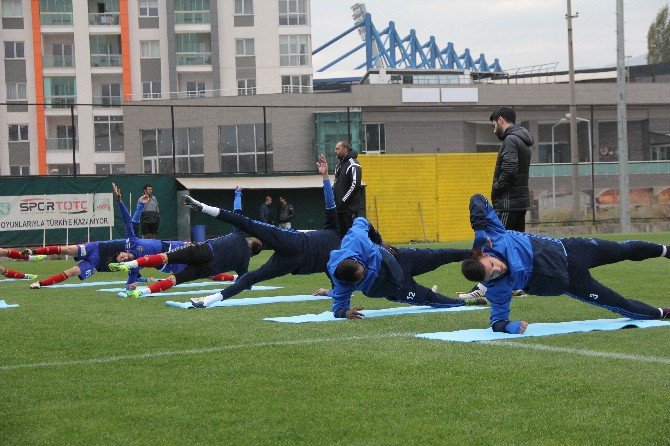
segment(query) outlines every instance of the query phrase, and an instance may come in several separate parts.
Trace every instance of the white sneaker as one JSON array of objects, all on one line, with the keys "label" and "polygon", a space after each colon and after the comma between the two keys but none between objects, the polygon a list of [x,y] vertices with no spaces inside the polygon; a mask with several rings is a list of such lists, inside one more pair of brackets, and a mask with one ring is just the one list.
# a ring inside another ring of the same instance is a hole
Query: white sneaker
[{"label": "white sneaker", "polygon": [[524,290],[520,289],[518,290],[514,290],[512,293],[512,297],[527,297],[528,295]]},{"label": "white sneaker", "polygon": [[438,288],[438,286],[437,285],[433,285],[431,288],[431,291],[435,293],[437,292]]},{"label": "white sneaker", "polygon": [[485,298],[486,296],[486,292],[478,288],[468,292],[459,292],[458,294],[458,298],[461,299],[481,298]]}]

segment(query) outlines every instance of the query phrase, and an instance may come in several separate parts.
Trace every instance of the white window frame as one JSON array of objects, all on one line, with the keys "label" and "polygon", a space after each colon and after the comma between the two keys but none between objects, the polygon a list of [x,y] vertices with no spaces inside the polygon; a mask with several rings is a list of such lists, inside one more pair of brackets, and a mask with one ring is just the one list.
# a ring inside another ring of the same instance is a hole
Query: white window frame
[{"label": "white window frame", "polygon": [[[8,124],[8,140],[10,143],[15,142],[29,142],[29,124]],[[18,139],[11,139],[10,132],[12,127],[16,127]],[[25,134],[23,133],[25,129]]]},{"label": "white window frame", "polygon": [[[308,93],[312,92],[313,85],[312,76],[307,74],[298,74],[294,75],[282,75],[281,78],[282,89],[282,93]],[[303,81],[306,76],[309,82],[306,85]],[[285,81],[287,77],[289,81],[287,84]]]},{"label": "white window frame", "polygon": [[[279,8],[279,26],[299,26],[308,25],[308,7],[307,0],[278,0]],[[282,12],[282,5],[285,5],[283,9],[287,12]],[[302,13],[300,10],[302,5]]]},{"label": "white window frame", "polygon": [[[28,165],[10,165],[10,175],[13,176],[26,176],[30,175],[30,166]],[[17,167],[20,171],[17,173],[12,173],[12,169],[16,169]]]},{"label": "white window frame", "polygon": [[[13,59],[11,60],[17,59],[22,60],[20,59],[25,59],[25,43],[22,41],[4,41],[4,58],[7,59]],[[13,55],[9,58],[7,53],[8,43],[12,46]],[[17,56],[19,46],[21,49],[22,56]]]},{"label": "white window frame", "polygon": [[238,96],[251,95],[255,95],[257,90],[256,89],[256,78],[250,78],[248,79],[237,79],[238,91]]},{"label": "white window frame", "polygon": [[[2,0],[2,10],[1,10],[3,18],[23,18],[22,0]],[[18,8],[15,6],[18,5]],[[11,7],[8,5],[12,5]]]},{"label": "white window frame", "polygon": [[[142,99],[161,99],[162,95],[161,81],[142,81]],[[148,86],[148,93],[144,88]],[[155,88],[157,85],[157,92]]]},{"label": "white window frame", "polygon": [[6,85],[6,95],[7,101],[27,101],[27,84],[24,82],[8,82]]},{"label": "white window frame", "polygon": [[[95,163],[95,170],[96,174],[106,175],[107,174],[115,175],[116,174],[125,174],[125,163]],[[108,171],[107,173],[102,172],[98,173],[98,166],[106,166]],[[114,171],[116,167],[118,170]]]},{"label": "white window frame", "polygon": [[[111,141],[112,137],[112,131],[111,129],[112,125],[121,124],[123,130],[123,118],[120,116],[95,116],[94,121],[94,152],[99,153],[118,153],[124,151],[124,147],[118,148],[114,148]],[[96,125],[104,125],[107,124],[107,142],[106,147],[110,150],[98,150],[97,143]],[[107,118],[106,120],[102,120],[103,118]]]},{"label": "white window frame", "polygon": [[[363,126],[364,131],[363,134],[364,135],[365,151],[364,153],[386,153],[386,142],[385,127],[385,123],[376,123],[364,123]],[[367,134],[367,126],[377,126],[378,139],[380,146],[375,150],[370,150],[368,146]],[[382,130],[383,129],[384,135],[383,144],[383,148],[381,143],[382,141],[381,136]]]},{"label": "white window frame", "polygon": [[[309,66],[311,62],[310,59],[310,35],[306,34],[297,34],[293,35],[279,35],[280,51],[280,67],[305,66]],[[304,47],[304,52],[300,49]]]},{"label": "white window frame", "polygon": [[[158,17],[158,0],[138,0],[139,16],[141,17]],[[155,10],[155,14],[152,14],[152,10]]]},{"label": "white window frame", "polygon": [[[235,0],[234,9],[234,15],[254,15],[253,8],[253,0]],[[250,8],[246,7],[250,6]]]},{"label": "white window frame", "polygon": [[140,40],[140,59],[149,59],[160,58],[160,40]]},{"label": "white window frame", "polygon": [[650,159],[653,161],[670,161],[670,144],[661,144],[650,147]]},{"label": "white window frame", "polygon": [[[235,127],[236,145],[236,153],[221,153],[221,148],[219,145],[219,157],[220,163],[224,163],[224,159],[235,159],[237,173],[250,173],[246,171],[240,171],[240,155],[254,155],[254,172],[258,172],[258,158],[266,154],[264,145],[259,147],[255,144],[258,140],[258,133],[263,131],[263,126],[262,122],[257,124],[245,124],[231,125]],[[249,151],[241,152],[239,142],[239,127],[242,125],[252,125],[254,129],[254,138],[253,136],[254,144],[253,151]],[[267,152],[268,156],[273,154],[272,147]],[[223,171],[222,166],[219,170]],[[221,131],[219,128],[219,136]]]},{"label": "white window frame", "polygon": [[235,46],[236,56],[255,56],[255,43],[253,38],[244,38],[242,39],[235,39]]},{"label": "white window frame", "polygon": [[[205,97],[206,93],[206,81],[187,81],[186,90],[186,94],[188,98]],[[190,85],[196,88],[194,89],[189,89]]]}]

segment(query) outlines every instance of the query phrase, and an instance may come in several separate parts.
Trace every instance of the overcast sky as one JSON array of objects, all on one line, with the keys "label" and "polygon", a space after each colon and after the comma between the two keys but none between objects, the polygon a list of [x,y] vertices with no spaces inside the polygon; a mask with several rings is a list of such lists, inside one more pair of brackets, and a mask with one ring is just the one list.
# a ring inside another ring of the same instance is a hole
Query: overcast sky
[{"label": "overcast sky", "polygon": [[[555,62],[560,62],[556,70],[567,70],[568,64],[566,6],[568,0],[366,0],[365,4],[377,29],[381,32],[392,19],[401,38],[409,34],[410,29],[414,28],[420,41],[425,44],[431,35],[435,36],[437,45],[442,49],[451,41],[459,55],[467,46],[475,60],[483,52],[490,64],[496,56],[504,69]],[[579,11],[579,17],[573,20],[574,55],[576,68],[599,67],[616,64],[616,0],[572,0],[573,14]],[[628,0],[624,2],[625,32],[625,50],[627,56],[638,56],[647,53],[647,32],[659,9],[668,4],[668,0]],[[353,25],[351,6],[356,1],[311,0],[313,48],[318,47]],[[346,42],[341,41],[313,57],[315,71],[361,42],[357,34],[351,34]],[[337,71],[351,69],[365,60],[363,49],[328,70],[335,75]]]}]

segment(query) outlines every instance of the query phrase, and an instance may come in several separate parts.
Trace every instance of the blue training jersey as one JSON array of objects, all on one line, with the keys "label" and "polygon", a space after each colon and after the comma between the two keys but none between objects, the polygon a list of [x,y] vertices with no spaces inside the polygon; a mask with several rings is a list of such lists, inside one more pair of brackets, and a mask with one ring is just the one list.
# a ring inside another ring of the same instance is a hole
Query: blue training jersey
[{"label": "blue training jersey", "polygon": [[240,231],[233,231],[227,235],[207,240],[208,244],[212,250],[214,259],[212,270],[208,275],[212,276],[216,274],[231,271],[235,271],[239,277],[247,272],[251,255],[250,249],[246,239]]}]

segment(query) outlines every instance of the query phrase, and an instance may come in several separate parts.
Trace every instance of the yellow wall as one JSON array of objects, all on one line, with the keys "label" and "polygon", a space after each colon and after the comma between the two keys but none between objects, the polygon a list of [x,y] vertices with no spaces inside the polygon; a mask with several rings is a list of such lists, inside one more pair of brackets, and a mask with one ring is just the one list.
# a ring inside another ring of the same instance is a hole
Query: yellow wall
[{"label": "yellow wall", "polygon": [[363,168],[363,180],[366,184],[367,217],[378,229],[386,241],[396,243],[424,240],[424,231],[426,240],[445,242],[471,239],[473,235],[469,221],[469,198],[477,192],[489,197],[497,153],[476,154],[378,155],[360,155],[358,159]]}]

